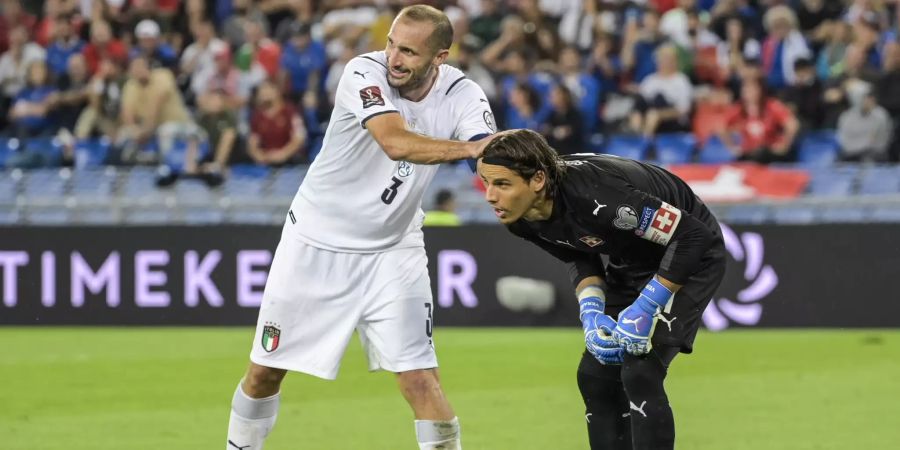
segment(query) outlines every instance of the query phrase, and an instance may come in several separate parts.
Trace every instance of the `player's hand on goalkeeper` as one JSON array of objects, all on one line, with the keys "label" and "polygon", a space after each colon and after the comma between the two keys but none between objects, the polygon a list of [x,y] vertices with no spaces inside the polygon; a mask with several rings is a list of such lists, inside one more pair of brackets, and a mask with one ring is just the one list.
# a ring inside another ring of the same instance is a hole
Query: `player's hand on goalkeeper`
[{"label": "player's hand on goalkeeper", "polygon": [[622,347],[613,339],[612,334],[616,324],[615,320],[604,314],[605,303],[602,297],[602,291],[596,292],[593,296],[589,290],[587,293],[579,296],[580,316],[582,322],[585,339],[586,348],[597,360],[606,365],[621,364],[624,356]]},{"label": "player's hand on goalkeeper", "polygon": [[645,287],[637,299],[619,314],[617,324],[613,332],[613,336],[617,343],[621,346],[630,354],[639,356],[649,353],[652,348],[651,340],[659,314],[672,296],[672,292],[653,278]]}]

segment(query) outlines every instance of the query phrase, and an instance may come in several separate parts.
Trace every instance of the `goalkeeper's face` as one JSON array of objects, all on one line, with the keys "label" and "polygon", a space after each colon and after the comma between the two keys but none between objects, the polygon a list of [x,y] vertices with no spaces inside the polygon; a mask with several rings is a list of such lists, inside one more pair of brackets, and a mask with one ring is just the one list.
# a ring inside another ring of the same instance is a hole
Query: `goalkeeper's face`
[{"label": "goalkeeper's face", "polygon": [[531,220],[537,215],[537,207],[543,197],[545,181],[544,172],[539,171],[528,180],[506,167],[499,165],[487,164],[479,160],[477,167],[478,173],[485,185],[485,198],[494,210],[496,216],[502,224],[507,225],[522,219]]}]

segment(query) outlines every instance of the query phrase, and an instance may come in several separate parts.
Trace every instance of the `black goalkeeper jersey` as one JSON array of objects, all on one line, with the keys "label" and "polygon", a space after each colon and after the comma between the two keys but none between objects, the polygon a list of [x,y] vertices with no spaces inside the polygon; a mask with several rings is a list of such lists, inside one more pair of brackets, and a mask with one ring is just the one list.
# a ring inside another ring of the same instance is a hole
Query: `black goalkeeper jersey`
[{"label": "black goalkeeper jersey", "polygon": [[[543,221],[528,221],[521,219],[507,226],[511,232],[534,243],[568,264],[574,285],[588,276],[602,276],[611,287],[617,286],[632,291],[639,290],[654,272],[675,283],[685,284],[689,278],[721,253],[721,231],[714,216],[684,181],[664,169],[651,165],[607,155],[576,154],[563,156],[567,169],[555,195],[551,217]],[[608,255],[608,266],[604,267],[600,255]]]}]

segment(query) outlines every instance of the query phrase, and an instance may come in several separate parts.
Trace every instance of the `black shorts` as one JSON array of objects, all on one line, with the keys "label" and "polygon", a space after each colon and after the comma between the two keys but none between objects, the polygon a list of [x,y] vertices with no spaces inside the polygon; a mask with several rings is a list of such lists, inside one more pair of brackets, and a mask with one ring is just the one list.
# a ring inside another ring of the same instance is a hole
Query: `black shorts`
[{"label": "black shorts", "polygon": [[[704,255],[700,271],[693,275],[681,289],[677,292],[668,312],[663,312],[658,320],[653,334],[652,341],[654,347],[676,347],[683,353],[691,353],[693,349],[693,341],[702,322],[702,314],[720,285],[725,274],[727,253],[721,240]],[[639,291],[635,286],[619,286],[612,284],[607,287],[607,304],[606,313],[614,318],[637,298]],[[640,284],[641,288],[652,277],[650,273],[644,281]]]}]

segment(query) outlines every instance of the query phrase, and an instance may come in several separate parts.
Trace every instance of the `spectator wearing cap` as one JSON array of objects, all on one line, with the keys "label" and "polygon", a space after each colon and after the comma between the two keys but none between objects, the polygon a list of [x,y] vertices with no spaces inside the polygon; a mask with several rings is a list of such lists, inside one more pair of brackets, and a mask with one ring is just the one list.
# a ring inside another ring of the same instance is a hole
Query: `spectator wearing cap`
[{"label": "spectator wearing cap", "polygon": [[0,56],[0,84],[5,101],[14,98],[25,87],[28,76],[29,67],[36,61],[45,61],[46,51],[36,43],[30,41],[26,26],[18,25],[11,29],[9,37],[9,49]]},{"label": "spectator wearing cap", "polygon": [[47,48],[47,62],[51,73],[55,78],[63,75],[67,72],[69,58],[76,54],[82,53],[84,48],[84,43],[77,35],[74,31],[71,15],[61,15],[56,18],[53,31],[54,37],[53,41]]},{"label": "spectator wearing cap", "polygon": [[307,135],[305,124],[293,106],[286,103],[277,85],[270,81],[266,81],[261,84],[257,90],[255,101],[255,107],[250,120],[251,132],[248,141],[248,155],[259,165],[277,166],[305,160],[307,156],[302,153]]},{"label": "spectator wearing cap", "polygon": [[176,51],[167,44],[162,41],[160,36],[161,31],[158,23],[150,19],[146,19],[139,22],[134,30],[137,41],[137,45],[131,50],[130,57],[133,58],[139,56],[146,58],[152,68],[166,67],[172,70],[176,69],[178,61],[178,56]]},{"label": "spectator wearing cap", "polygon": [[825,115],[824,90],[822,83],[815,75],[815,68],[812,61],[806,58],[800,58],[795,63],[794,69],[795,73],[795,81],[785,91],[784,99],[786,104],[795,114],[803,130],[815,130],[823,127]]},{"label": "spectator wearing cap", "polygon": [[636,110],[630,115],[629,119],[631,130],[647,137],[652,137],[658,132],[673,132],[687,130],[690,124],[690,115],[692,104],[692,96],[693,88],[687,76],[678,71],[677,49],[674,45],[668,44],[658,48],[655,55],[657,71],[648,76],[640,83],[639,92],[636,103]]},{"label": "spectator wearing cap", "polygon": [[879,162],[887,160],[887,151],[890,145],[893,126],[889,113],[878,104],[868,84],[856,84],[851,87],[847,94],[850,107],[840,115],[837,127],[837,136],[841,149],[840,160],[848,162]]},{"label": "spectator wearing cap", "polygon": [[291,38],[285,43],[281,56],[279,75],[280,84],[286,87],[285,91],[290,93],[291,97],[297,101],[306,91],[318,92],[327,66],[327,59],[325,47],[322,43],[312,38],[309,25],[303,24],[295,24],[291,30]]},{"label": "spectator wearing cap", "polygon": [[197,100],[197,104],[202,111],[206,109],[205,103],[207,96],[214,92],[221,92],[227,107],[235,109],[240,108],[245,104],[247,97],[241,91],[241,73],[233,66],[232,56],[227,43],[222,41],[211,45],[211,50],[213,57],[213,65],[198,72],[192,79],[191,88]]},{"label": "spectator wearing cap", "polygon": [[454,227],[462,225],[459,217],[456,213],[456,201],[452,191],[445,189],[441,189],[436,195],[433,209],[426,211],[423,226],[430,227]]},{"label": "spectator wearing cap", "polygon": [[96,73],[102,60],[108,60],[122,65],[126,62],[128,53],[125,44],[113,36],[111,27],[107,21],[98,20],[91,23],[90,37],[90,41],[85,47],[83,52],[87,62],[90,73]]},{"label": "spectator wearing cap", "polygon": [[780,91],[795,81],[794,64],[797,59],[804,58],[811,58],[812,54],[803,36],[797,28],[797,19],[795,14],[788,6],[780,5],[768,9],[764,17],[765,26],[769,34],[762,47],[762,60],[767,86],[775,92]]},{"label": "spectator wearing cap", "polygon": [[280,66],[282,49],[278,43],[267,37],[264,22],[257,20],[247,20],[244,24],[244,33],[246,40],[244,44],[236,51],[235,58],[235,63],[241,70],[246,71],[252,70],[253,65],[258,65],[264,69],[267,77],[272,78],[276,77]]}]

